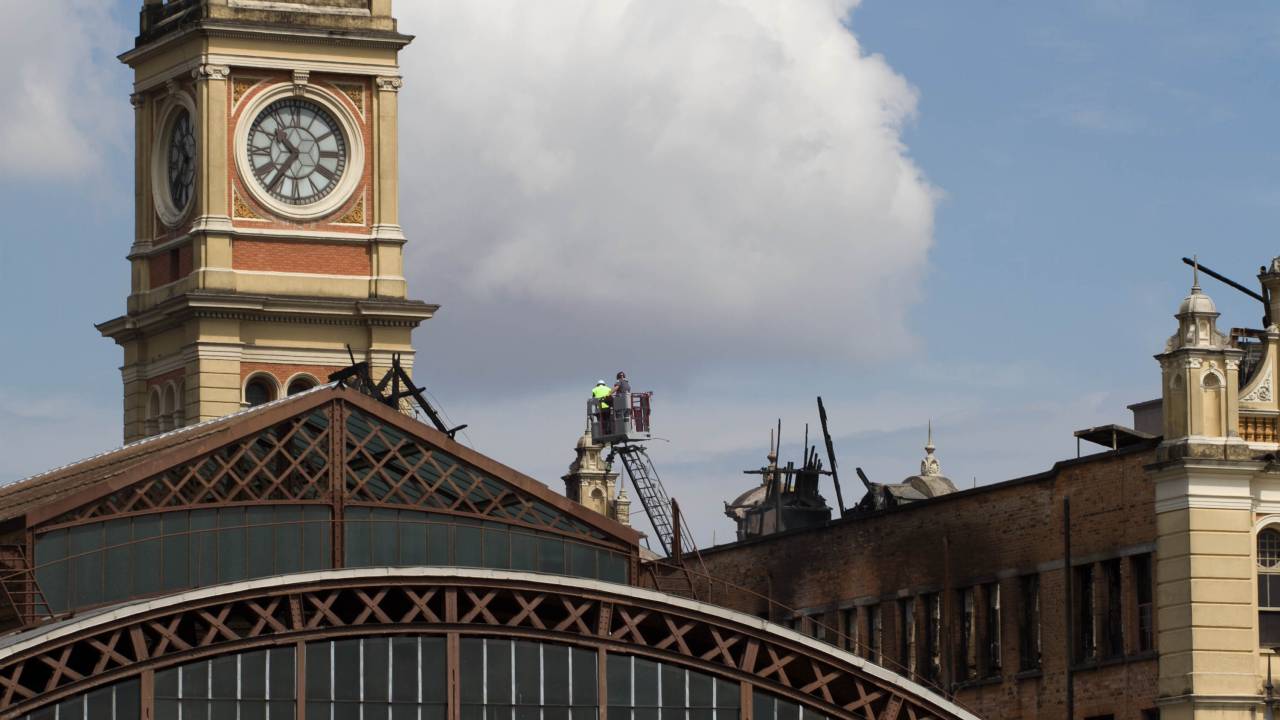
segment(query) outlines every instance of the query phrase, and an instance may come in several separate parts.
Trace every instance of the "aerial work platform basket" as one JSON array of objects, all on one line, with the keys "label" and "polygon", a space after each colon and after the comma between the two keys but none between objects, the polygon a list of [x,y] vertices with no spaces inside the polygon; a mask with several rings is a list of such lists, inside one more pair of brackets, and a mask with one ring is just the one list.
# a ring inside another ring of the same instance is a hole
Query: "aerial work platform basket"
[{"label": "aerial work platform basket", "polygon": [[615,396],[608,398],[610,407],[602,410],[597,399],[589,399],[587,408],[592,440],[598,444],[612,444],[647,440],[651,439],[650,426],[650,392],[633,392],[621,397]]}]

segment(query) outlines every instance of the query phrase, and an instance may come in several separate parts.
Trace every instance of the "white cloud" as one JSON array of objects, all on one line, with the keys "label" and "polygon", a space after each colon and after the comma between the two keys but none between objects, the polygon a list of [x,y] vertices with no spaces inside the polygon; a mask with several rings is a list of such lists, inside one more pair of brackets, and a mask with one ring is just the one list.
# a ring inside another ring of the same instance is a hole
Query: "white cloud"
[{"label": "white cloud", "polygon": [[[418,37],[402,57],[407,83],[401,106],[402,219],[411,237],[408,259],[413,292],[469,319],[465,341],[507,348],[558,338],[533,354],[569,356],[625,349],[628,355],[677,356],[689,368],[746,351],[778,356],[785,341],[803,341],[853,360],[882,358],[912,345],[905,312],[919,297],[932,231],[935,194],[906,153],[900,130],[915,110],[915,91],[879,57],[865,54],[844,24],[855,3],[849,0],[550,0],[470,0],[466,2],[397,4],[402,30]],[[439,319],[423,330],[423,343],[442,330]]]},{"label": "white cloud", "polygon": [[127,144],[130,138],[125,100],[112,94],[119,80],[112,55],[127,45],[127,35],[111,16],[109,3],[98,0],[66,0],[59,2],[14,2],[5,4],[5,22],[0,24],[0,65],[6,68],[6,112],[0,115],[0,179],[70,179],[98,169],[105,145]]}]

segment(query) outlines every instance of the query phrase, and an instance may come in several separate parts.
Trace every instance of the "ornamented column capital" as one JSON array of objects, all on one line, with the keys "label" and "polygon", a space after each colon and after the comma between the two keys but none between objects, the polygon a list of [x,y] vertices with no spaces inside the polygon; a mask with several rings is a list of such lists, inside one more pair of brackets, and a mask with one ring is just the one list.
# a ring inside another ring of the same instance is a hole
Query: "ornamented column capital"
[{"label": "ornamented column capital", "polygon": [[229,66],[212,64],[202,64],[193,69],[191,72],[192,77],[198,82],[206,80],[225,80],[229,76],[230,70]]},{"label": "ornamented column capital", "polygon": [[375,78],[377,88],[381,91],[390,92],[397,92],[402,88],[403,84],[402,78],[394,76],[379,76]]},{"label": "ornamented column capital", "polygon": [[142,93],[132,93],[129,97],[130,103],[135,110],[140,110],[146,105],[146,96]]}]

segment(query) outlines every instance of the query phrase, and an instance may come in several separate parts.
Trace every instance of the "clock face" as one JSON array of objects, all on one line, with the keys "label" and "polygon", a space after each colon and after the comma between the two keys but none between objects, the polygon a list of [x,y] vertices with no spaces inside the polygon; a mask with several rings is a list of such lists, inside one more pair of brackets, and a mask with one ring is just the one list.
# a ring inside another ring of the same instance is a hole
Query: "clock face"
[{"label": "clock face", "polygon": [[322,199],[336,187],[344,172],[348,156],[347,144],[339,125],[330,113],[314,102],[296,98],[278,100],[268,106],[255,118],[249,131],[247,150],[249,167],[257,182],[275,198],[293,205],[305,205]]},{"label": "clock face", "polygon": [[170,133],[168,148],[168,186],[171,202],[179,211],[185,209],[192,196],[194,181],[196,146],[191,116],[185,108],[179,112],[173,123]]}]

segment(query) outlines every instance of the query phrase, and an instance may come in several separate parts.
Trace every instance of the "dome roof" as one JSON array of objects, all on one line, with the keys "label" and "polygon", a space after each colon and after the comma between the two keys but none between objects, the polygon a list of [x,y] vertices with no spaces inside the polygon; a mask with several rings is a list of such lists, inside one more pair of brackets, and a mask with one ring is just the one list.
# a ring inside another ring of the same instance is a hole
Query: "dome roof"
[{"label": "dome roof", "polygon": [[1217,314],[1216,306],[1213,300],[1196,285],[1192,288],[1191,292],[1182,302],[1179,309],[1178,314],[1182,315],[1194,313],[1199,314]]}]

